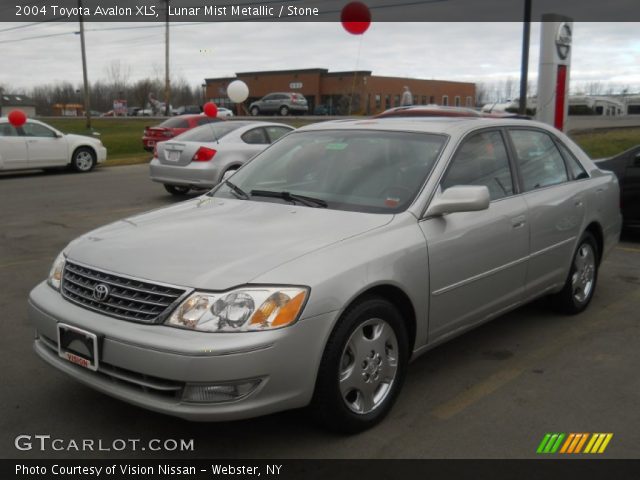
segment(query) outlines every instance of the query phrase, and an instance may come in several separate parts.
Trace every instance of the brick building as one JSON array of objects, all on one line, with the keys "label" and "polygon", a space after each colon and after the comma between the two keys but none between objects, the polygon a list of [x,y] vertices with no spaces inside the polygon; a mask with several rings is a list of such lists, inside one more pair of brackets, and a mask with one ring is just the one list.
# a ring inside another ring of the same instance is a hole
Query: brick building
[{"label": "brick building", "polygon": [[226,87],[230,82],[239,79],[245,82],[249,88],[249,97],[245,105],[269,93],[276,92],[295,92],[303,94],[309,103],[309,112],[313,113],[316,106],[322,105],[333,114],[359,114],[372,115],[399,105],[404,85],[408,86],[413,94],[415,104],[431,104],[475,107],[475,83],[395,77],[374,76],[371,71],[352,71],[330,72],[326,69],[315,68],[312,69],[245,72],[237,73],[235,77],[213,78],[206,79],[206,98],[221,106],[230,106],[230,101],[226,95]]}]

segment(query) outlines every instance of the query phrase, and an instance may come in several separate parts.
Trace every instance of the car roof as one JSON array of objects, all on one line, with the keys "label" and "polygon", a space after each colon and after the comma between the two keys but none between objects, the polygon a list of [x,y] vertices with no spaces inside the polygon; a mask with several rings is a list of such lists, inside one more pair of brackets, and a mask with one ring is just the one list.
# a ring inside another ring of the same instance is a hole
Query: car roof
[{"label": "car roof", "polygon": [[384,111],[374,116],[374,118],[418,117],[477,117],[500,118],[531,118],[529,117],[507,112],[502,112],[496,113],[479,111],[472,108],[466,107],[445,106],[432,104],[426,105],[416,105],[395,107]]},{"label": "car roof", "polygon": [[321,130],[376,130],[399,131],[408,131],[441,134],[453,134],[488,127],[523,126],[535,127],[550,130],[549,126],[543,123],[530,120],[513,118],[455,117],[395,117],[393,118],[379,118],[337,120],[317,123],[299,128],[298,131]]}]

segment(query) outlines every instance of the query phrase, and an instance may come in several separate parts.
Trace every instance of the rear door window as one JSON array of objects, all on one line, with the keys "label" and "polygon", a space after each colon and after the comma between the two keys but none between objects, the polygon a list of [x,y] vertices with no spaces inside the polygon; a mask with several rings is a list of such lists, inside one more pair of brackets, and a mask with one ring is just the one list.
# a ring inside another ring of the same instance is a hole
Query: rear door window
[{"label": "rear door window", "polygon": [[4,124],[0,124],[0,137],[9,137],[18,136],[18,133],[15,127],[8,123],[2,123]]},{"label": "rear door window", "polygon": [[244,142],[248,144],[268,144],[269,142],[267,135],[264,128],[255,128],[244,133],[241,137]]},{"label": "rear door window", "polygon": [[568,168],[571,175],[572,179],[577,180],[589,178],[589,176],[584,168],[576,158],[569,150],[565,145],[560,142],[558,142],[559,147],[562,154],[565,159]]},{"label": "rear door window", "polygon": [[568,175],[563,158],[555,144],[548,134],[537,130],[515,129],[509,131],[515,150],[523,181],[524,191],[531,191],[536,189],[567,182]]}]

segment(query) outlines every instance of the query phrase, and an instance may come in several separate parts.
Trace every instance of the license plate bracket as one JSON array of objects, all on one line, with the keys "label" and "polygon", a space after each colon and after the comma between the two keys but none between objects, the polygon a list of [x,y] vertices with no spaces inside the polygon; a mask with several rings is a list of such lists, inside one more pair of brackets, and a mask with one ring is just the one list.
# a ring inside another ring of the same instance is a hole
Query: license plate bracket
[{"label": "license plate bracket", "polygon": [[99,364],[99,339],[97,335],[77,327],[62,323],[57,323],[58,353],[60,357],[70,362],[93,371],[97,371]]}]

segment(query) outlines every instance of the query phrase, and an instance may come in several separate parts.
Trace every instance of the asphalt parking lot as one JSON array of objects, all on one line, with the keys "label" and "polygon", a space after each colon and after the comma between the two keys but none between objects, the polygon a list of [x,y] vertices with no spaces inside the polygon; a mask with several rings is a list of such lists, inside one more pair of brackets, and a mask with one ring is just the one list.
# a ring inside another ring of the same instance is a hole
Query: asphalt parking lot
[{"label": "asphalt parking lot", "polygon": [[46,365],[32,350],[33,330],[25,314],[28,291],[45,278],[56,254],[73,238],[96,227],[129,215],[177,202],[162,187],[149,181],[146,165],[102,168],[88,174],[56,173],[32,173],[0,175],[0,316],[2,328],[0,339],[1,386],[0,391],[0,454],[1,458],[90,457],[146,458],[156,454],[130,450],[92,453],[20,451],[14,447],[15,436],[43,434],[66,440],[88,438],[110,441],[118,438],[161,439],[194,439],[195,452],[161,452],[161,456],[217,458],[509,458],[536,457],[535,450],[546,432],[610,432],[614,434],[604,458],[640,458],[640,415],[640,237],[627,234],[601,268],[598,289],[589,310],[578,316],[568,317],[551,313],[542,300],[517,310],[427,353],[411,365],[403,392],[387,420],[373,430],[351,437],[328,434],[307,420],[304,411],[294,411],[246,421],[223,423],[192,423],[139,409],[91,390]]}]

